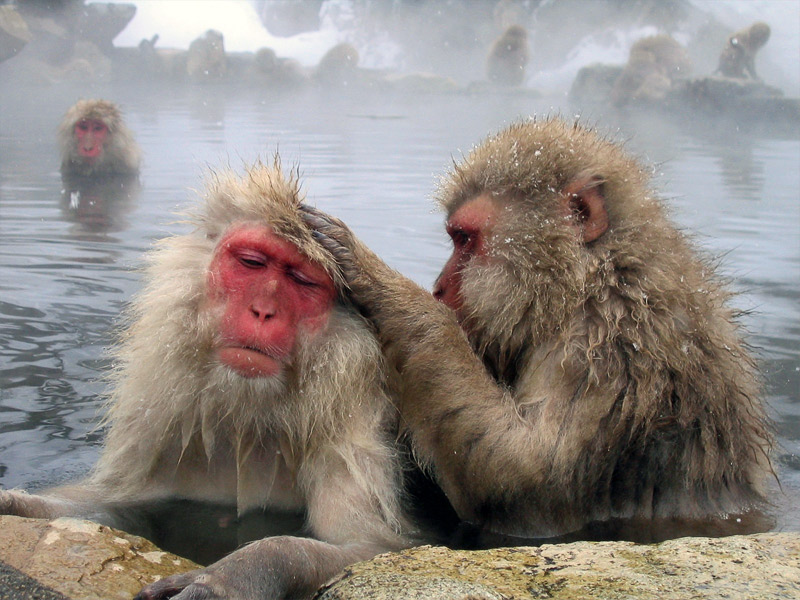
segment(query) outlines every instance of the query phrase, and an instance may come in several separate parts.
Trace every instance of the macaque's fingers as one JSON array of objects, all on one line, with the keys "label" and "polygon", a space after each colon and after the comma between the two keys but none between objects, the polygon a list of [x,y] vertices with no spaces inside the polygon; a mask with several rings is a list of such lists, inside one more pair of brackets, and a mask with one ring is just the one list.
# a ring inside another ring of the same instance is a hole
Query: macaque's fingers
[{"label": "macaque's fingers", "polygon": [[339,244],[351,248],[355,242],[355,237],[347,225],[339,219],[331,216],[316,208],[306,205],[301,205],[301,215],[306,223],[315,231],[335,240]]},{"label": "macaque's fingers", "polygon": [[317,242],[333,256],[348,284],[353,282],[354,278],[358,276],[359,270],[354,250],[358,243],[355,237],[347,226],[340,220],[330,216],[315,208],[302,204],[301,213],[305,222],[312,230],[312,235]]},{"label": "macaque's fingers", "polygon": [[0,490],[0,514],[6,515],[13,514],[12,510],[13,506],[13,498],[10,493],[5,490]]},{"label": "macaque's fingers", "polygon": [[[186,597],[193,598],[215,598],[212,591],[206,586],[201,584],[195,584],[195,581],[203,571],[199,569],[184,573],[167,577],[145,587],[134,597],[134,600],[159,600],[171,598],[183,590],[187,591],[191,594],[205,593],[207,595],[191,595]],[[179,598],[186,598],[182,594]],[[192,591],[188,588],[194,588]]]},{"label": "macaque's fingers", "polygon": [[333,225],[340,227],[344,229],[348,229],[343,221],[324,212],[316,207],[306,204],[301,204],[300,207],[301,215],[305,218],[309,216],[315,217],[321,221],[325,221]]}]

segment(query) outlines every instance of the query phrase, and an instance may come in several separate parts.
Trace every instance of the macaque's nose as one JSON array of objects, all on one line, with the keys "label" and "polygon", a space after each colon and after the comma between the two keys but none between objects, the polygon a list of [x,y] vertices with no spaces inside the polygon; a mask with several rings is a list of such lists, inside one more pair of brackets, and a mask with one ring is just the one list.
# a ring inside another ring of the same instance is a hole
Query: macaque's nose
[{"label": "macaque's nose", "polygon": [[436,300],[441,301],[445,293],[442,285],[440,285],[441,279],[437,279],[434,285],[432,294]]},{"label": "macaque's nose", "polygon": [[265,284],[258,294],[252,299],[250,309],[253,315],[259,320],[266,320],[274,316],[277,312],[279,299],[278,296],[278,280],[272,280]]}]

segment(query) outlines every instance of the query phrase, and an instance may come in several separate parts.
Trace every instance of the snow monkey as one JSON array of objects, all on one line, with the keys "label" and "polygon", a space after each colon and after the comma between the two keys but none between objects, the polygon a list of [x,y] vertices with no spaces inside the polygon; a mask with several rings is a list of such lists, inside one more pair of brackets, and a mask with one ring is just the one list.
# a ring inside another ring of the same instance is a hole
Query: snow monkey
[{"label": "snow monkey", "polygon": [[688,53],[677,41],[668,35],[662,34],[639,39],[631,48],[628,61],[624,69],[615,82],[611,92],[611,99],[614,105],[621,106],[631,103],[658,103],[665,98],[677,80],[688,77],[692,66]]},{"label": "snow monkey", "polygon": [[62,176],[127,175],[136,175],[139,171],[141,152],[131,133],[124,123],[118,106],[108,100],[80,100],[67,111],[60,126],[58,135],[62,161],[61,168]]},{"label": "snow monkey", "polygon": [[755,59],[757,52],[768,42],[771,32],[769,25],[763,22],[756,22],[748,27],[732,34],[729,38],[720,56],[717,71],[727,77],[758,80],[755,67]]},{"label": "snow monkey", "polygon": [[130,322],[116,350],[105,441],[99,460],[85,481],[36,494],[0,490],[0,512],[32,517],[83,516],[113,525],[113,514],[129,503],[175,498],[233,504],[240,513],[261,507],[305,512],[310,537],[271,536],[245,546],[204,569],[164,579],[145,588],[138,598],[293,598],[305,598],[347,564],[411,544],[403,494],[403,455],[396,443],[397,419],[389,394],[380,346],[364,318],[342,302],[336,264],[313,239],[298,210],[302,197],[296,170],[284,175],[277,159],[270,167],[258,162],[241,177],[227,170],[210,176],[204,206],[195,213],[193,232],[164,239],[148,256],[145,289],[132,303]]},{"label": "snow monkey", "polygon": [[510,25],[493,44],[487,57],[486,70],[488,79],[494,83],[509,86],[520,86],[524,81],[526,67],[530,59],[527,30],[520,25]]},{"label": "snow monkey", "polygon": [[668,220],[643,168],[617,144],[580,125],[555,118],[519,121],[476,146],[443,180],[438,193],[454,248],[431,294],[390,268],[352,235],[343,223],[312,208],[305,209],[319,240],[337,259],[355,305],[372,321],[403,386],[398,407],[418,457],[426,462],[461,518],[503,536],[546,537],[578,532],[595,522],[599,529],[619,520],[634,523],[708,521],[722,515],[760,513],[771,468],[772,429],[761,402],[759,377],[727,292],[710,264]]}]

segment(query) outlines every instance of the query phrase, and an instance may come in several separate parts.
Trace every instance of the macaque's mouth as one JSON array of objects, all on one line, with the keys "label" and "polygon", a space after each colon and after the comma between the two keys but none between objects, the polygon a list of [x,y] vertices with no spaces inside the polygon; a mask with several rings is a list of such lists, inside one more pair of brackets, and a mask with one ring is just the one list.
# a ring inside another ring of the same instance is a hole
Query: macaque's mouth
[{"label": "macaque's mouth", "polygon": [[263,349],[252,346],[228,346],[220,348],[217,352],[217,357],[220,362],[234,370],[240,375],[246,377],[269,377],[277,375],[283,370],[284,364],[280,357]]}]

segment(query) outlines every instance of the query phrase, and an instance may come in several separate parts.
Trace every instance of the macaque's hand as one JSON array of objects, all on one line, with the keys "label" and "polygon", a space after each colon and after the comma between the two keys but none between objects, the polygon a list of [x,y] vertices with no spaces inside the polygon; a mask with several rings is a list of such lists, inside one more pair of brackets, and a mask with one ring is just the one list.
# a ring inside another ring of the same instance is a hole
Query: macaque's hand
[{"label": "macaque's hand", "polygon": [[5,515],[15,515],[16,513],[14,510],[14,498],[11,492],[4,490],[0,490],[0,514]]},{"label": "macaque's hand", "polygon": [[206,568],[168,577],[146,586],[133,600],[246,600],[275,600],[309,598],[322,585],[348,564],[368,558],[387,548],[367,544],[352,544],[348,546],[338,546],[312,539],[287,536],[264,538],[234,552]]},{"label": "macaque's hand", "polygon": [[53,518],[66,514],[59,510],[62,506],[66,506],[66,503],[56,500],[28,493],[21,490],[0,490],[0,514],[5,515],[10,515],[33,518]]},{"label": "macaque's hand", "polygon": [[279,555],[274,552],[275,548],[271,539],[257,542],[244,547],[205,568],[167,577],[145,587],[137,595],[134,600],[235,600],[276,599],[284,598],[287,592],[284,582],[285,578],[281,568]]},{"label": "macaque's hand", "polygon": [[303,204],[301,208],[304,220],[310,227],[315,238],[335,259],[347,284],[351,286],[358,278],[362,271],[362,266],[356,255],[365,253],[372,254],[355,236],[349,228],[342,221],[323,212],[316,208]]},{"label": "macaque's hand", "polygon": [[[354,235],[352,231],[340,220],[310,206],[302,205],[301,210],[303,217],[319,244],[334,257],[349,289],[349,297],[363,315],[369,318],[378,328],[379,336],[385,334],[382,329],[384,313],[398,315],[401,310],[408,307],[416,315],[421,305],[433,306],[436,313],[440,308],[429,293],[421,288],[415,283],[390,267],[377,255]],[[404,299],[401,306],[395,301],[399,299]],[[405,301],[415,297],[416,301]]]}]

